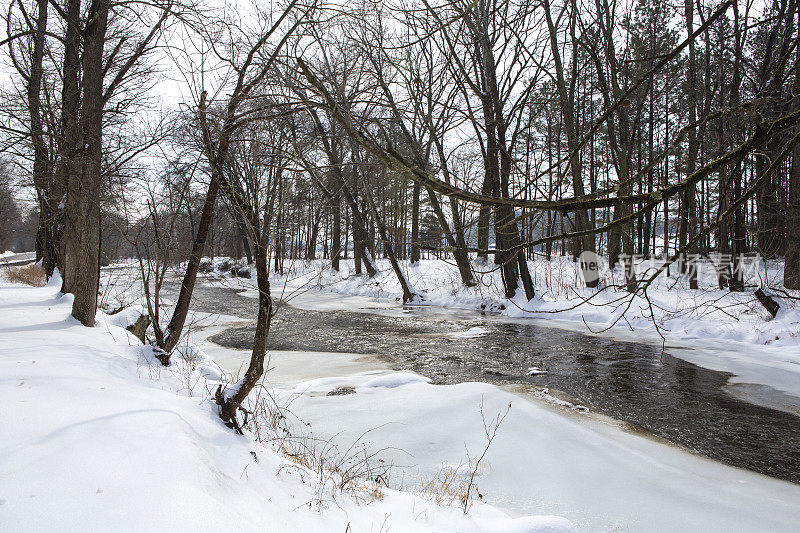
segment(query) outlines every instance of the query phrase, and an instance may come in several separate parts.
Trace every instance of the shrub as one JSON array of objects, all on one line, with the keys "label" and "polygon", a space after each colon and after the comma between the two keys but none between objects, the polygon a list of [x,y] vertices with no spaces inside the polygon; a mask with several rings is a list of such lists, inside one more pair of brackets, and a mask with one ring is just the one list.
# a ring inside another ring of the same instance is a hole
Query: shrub
[{"label": "shrub", "polygon": [[250,270],[246,268],[242,268],[234,266],[230,270],[230,274],[234,277],[247,278],[251,278],[251,274]]},{"label": "shrub", "polygon": [[43,287],[46,283],[46,277],[45,272],[42,266],[38,264],[31,264],[17,267],[8,267],[2,270],[7,280],[14,283],[20,283],[36,287]]}]

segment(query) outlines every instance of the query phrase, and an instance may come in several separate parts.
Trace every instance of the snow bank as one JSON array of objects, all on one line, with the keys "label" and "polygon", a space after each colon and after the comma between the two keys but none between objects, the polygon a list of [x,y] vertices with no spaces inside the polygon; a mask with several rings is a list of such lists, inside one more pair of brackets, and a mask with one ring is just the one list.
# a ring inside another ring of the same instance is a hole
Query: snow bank
[{"label": "snow bank", "polygon": [[[166,369],[120,325],[132,317],[99,315],[97,328],[85,328],[69,316],[71,297],[59,295],[56,287],[25,288],[0,283],[0,428],[0,530],[17,532],[50,530],[71,531],[421,531],[561,532],[574,530],[566,520],[550,517],[513,519],[488,505],[477,505],[466,517],[458,509],[438,507],[415,495],[386,489],[381,496],[360,504],[346,494],[312,505],[320,497],[311,477],[303,474],[303,469],[246,436],[238,436],[221,424],[208,394],[216,384],[206,381],[195,369],[192,360],[180,360]],[[390,390],[379,387],[365,390]]]},{"label": "snow bank", "polygon": [[[363,443],[363,454],[380,453],[380,457],[394,466],[390,480],[391,487],[415,488],[441,475],[442,471],[455,472],[454,485],[468,478],[475,460],[487,445],[484,421],[489,427],[510,408],[474,479],[485,502],[515,514],[539,513],[563,516],[583,531],[675,532],[680,531],[728,532],[795,532],[800,518],[800,486],[734,468],[585,415],[566,415],[564,410],[547,407],[485,383],[464,383],[456,385],[432,385],[416,379],[394,388],[362,386],[375,377],[372,372],[326,379],[323,388],[320,380],[272,391],[279,402],[289,405],[302,426],[310,425],[316,438],[348,450]],[[330,395],[320,392],[348,388],[356,392],[344,395]],[[524,531],[527,524],[540,524],[522,519],[514,525]]]},{"label": "snow bank", "polygon": [[467,331],[451,333],[450,336],[458,338],[476,338],[484,336],[490,332],[487,329],[477,326],[469,328]]},{"label": "snow bank", "polygon": [[361,387],[368,388],[394,388],[413,383],[428,383],[432,381],[428,378],[409,372],[396,372],[378,377],[370,380],[361,385]]},{"label": "snow bank", "polygon": [[[456,267],[447,261],[423,260],[413,266],[403,262],[407,277],[422,295],[426,305],[468,309],[497,310],[510,317],[544,317],[607,326],[615,323],[623,329],[654,331],[654,322],[669,339],[715,338],[762,345],[800,347],[800,305],[796,300],[778,297],[782,311],[772,320],[749,290],[741,294],[717,289],[716,274],[710,266],[701,269],[699,279],[701,290],[691,290],[685,277],[659,277],[647,292],[653,307],[645,298],[636,298],[628,308],[625,288],[613,289],[612,285],[625,285],[619,269],[607,274],[602,291],[584,289],[578,266],[569,258],[560,257],[549,261],[529,261],[529,266],[537,291],[537,299],[527,302],[520,290],[512,300],[504,298],[499,273],[488,266],[475,265],[480,283],[475,287],[463,287]],[[294,261],[287,276],[273,279],[276,293],[312,287],[347,295],[398,300],[402,294],[396,277],[386,260],[378,260],[379,272],[374,278],[353,275],[349,261],[343,261],[341,272],[331,271],[327,262],[317,260],[312,262]],[[764,271],[751,275],[749,283],[781,287],[782,263],[769,262]],[[617,321],[624,311],[626,320]]]}]

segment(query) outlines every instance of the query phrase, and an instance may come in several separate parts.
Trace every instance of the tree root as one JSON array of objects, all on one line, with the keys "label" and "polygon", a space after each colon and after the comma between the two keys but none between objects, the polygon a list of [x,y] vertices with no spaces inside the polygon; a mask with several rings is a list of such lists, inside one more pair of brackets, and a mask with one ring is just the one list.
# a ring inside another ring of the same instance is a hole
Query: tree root
[{"label": "tree root", "polygon": [[153,346],[153,355],[160,361],[163,366],[170,366],[170,354],[161,348],[157,346]]},{"label": "tree root", "polygon": [[[219,407],[219,415],[226,426],[232,429],[238,434],[243,435],[242,428],[246,426],[248,422],[248,418],[251,412],[232,400],[225,398],[224,391],[220,383],[215,393],[215,402]],[[237,415],[238,410],[243,413],[243,419],[240,424]]]}]

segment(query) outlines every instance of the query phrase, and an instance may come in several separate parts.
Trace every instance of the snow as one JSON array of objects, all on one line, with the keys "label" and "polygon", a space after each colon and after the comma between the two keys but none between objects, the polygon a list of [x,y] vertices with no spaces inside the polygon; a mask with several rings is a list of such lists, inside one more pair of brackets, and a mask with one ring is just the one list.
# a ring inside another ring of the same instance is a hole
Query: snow
[{"label": "snow", "polygon": [[[420,531],[564,532],[574,530],[566,519],[551,516],[513,517],[479,501],[466,516],[458,508],[437,506],[422,494],[383,489],[377,495],[323,492],[310,472],[247,435],[237,436],[220,422],[210,396],[217,383],[203,378],[197,367],[212,367],[203,349],[193,351],[166,369],[122,327],[134,316],[125,312],[111,316],[99,312],[97,327],[87,329],[70,317],[71,297],[58,294],[58,282],[42,288],[21,287],[0,281],[0,427],[0,530],[17,532],[50,530],[69,531]],[[395,380],[397,387],[375,386],[363,388],[372,391],[401,390],[424,383],[408,377]]]},{"label": "snow", "polygon": [[528,375],[537,375],[546,374],[547,372],[548,371],[535,366],[531,367],[529,367],[526,373]]},{"label": "snow", "polygon": [[[266,381],[270,398],[289,412],[293,433],[347,452],[374,455],[392,467],[388,488],[381,499],[327,493],[322,506],[316,504],[321,489],[312,475],[300,475],[301,467],[247,436],[238,437],[220,424],[208,395],[216,386],[214,375],[240,373],[248,351],[222,348],[203,339],[243,320],[233,317],[194,316],[206,325],[192,335],[192,359],[165,370],[121,328],[136,315],[99,316],[98,327],[87,330],[68,318],[70,297],[59,297],[56,286],[37,289],[0,285],[0,398],[3,402],[0,439],[0,530],[82,529],[235,530],[309,531],[387,531],[750,531],[795,531],[800,517],[800,486],[720,464],[625,429],[580,407],[539,394],[548,402],[531,401],[530,391],[508,390],[482,383],[436,386],[417,374],[392,372],[378,357],[308,352],[271,352]],[[457,508],[441,508],[420,492],[447,471],[463,484],[486,445],[485,423],[510,410],[475,477],[486,504],[477,503],[465,518]],[[384,313],[403,313],[397,304],[366,295],[341,297],[328,291],[307,291],[292,301],[300,305]],[[641,335],[616,330],[615,335]]]},{"label": "snow", "polygon": [[[367,453],[380,451],[381,457],[395,465],[393,486],[414,487],[447,468],[462,469],[481,453],[486,443],[482,419],[491,420],[512,406],[488,452],[486,467],[477,477],[477,486],[487,502],[516,515],[532,512],[565,516],[582,531],[794,531],[800,515],[800,486],[733,468],[621,429],[605,421],[585,415],[565,416],[564,412],[537,404],[491,385],[479,383],[439,386],[418,382],[394,388],[371,388],[360,385],[369,377],[357,374],[327,381],[323,388],[319,382],[273,391],[279,402],[291,405],[292,412],[322,440],[331,439],[345,449],[363,440]],[[324,392],[351,386],[356,394],[329,396]]]},{"label": "snow", "polygon": [[450,335],[457,338],[476,338],[484,336],[490,332],[486,329],[478,326],[473,327],[465,331],[452,333]]},{"label": "snow", "polygon": [[415,383],[429,383],[431,380],[422,376],[412,373],[406,372],[394,372],[394,373],[374,378],[362,384],[361,387],[366,388],[394,388]]}]

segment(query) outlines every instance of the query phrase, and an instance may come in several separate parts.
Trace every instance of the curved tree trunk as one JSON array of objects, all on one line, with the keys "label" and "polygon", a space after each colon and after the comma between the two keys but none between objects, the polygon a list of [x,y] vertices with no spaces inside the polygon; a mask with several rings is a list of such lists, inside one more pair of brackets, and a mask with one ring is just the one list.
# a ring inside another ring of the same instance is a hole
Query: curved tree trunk
[{"label": "curved tree trunk", "polygon": [[183,278],[177,302],[170,321],[167,327],[167,334],[164,341],[164,345],[159,347],[169,354],[177,345],[185,325],[200,263],[202,259],[218,193],[218,180],[212,177],[208,188],[193,245]]},{"label": "curved tree trunk", "polygon": [[236,416],[244,400],[258,383],[264,372],[264,362],[267,349],[267,341],[273,315],[273,304],[270,288],[267,249],[263,241],[253,235],[254,239],[255,261],[259,294],[259,305],[252,351],[248,368],[244,376],[236,386],[230,389],[223,391],[221,387],[217,389],[216,401],[220,408],[220,417],[231,427],[241,434],[241,427]]}]

